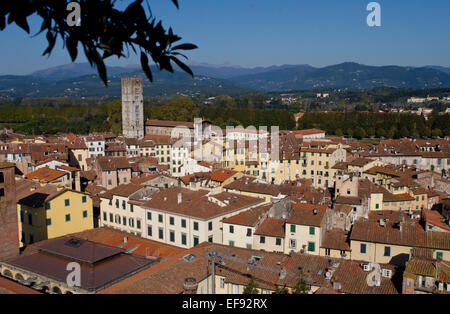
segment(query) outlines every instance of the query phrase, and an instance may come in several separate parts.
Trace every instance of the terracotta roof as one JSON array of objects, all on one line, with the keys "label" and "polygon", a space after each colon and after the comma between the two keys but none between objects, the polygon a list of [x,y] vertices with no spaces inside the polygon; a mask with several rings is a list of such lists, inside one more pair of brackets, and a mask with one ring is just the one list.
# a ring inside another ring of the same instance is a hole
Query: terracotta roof
[{"label": "terracotta roof", "polygon": [[272,205],[270,204],[263,204],[265,205],[258,206],[243,212],[236,215],[231,216],[222,220],[223,223],[226,223],[254,227],[269,210],[270,209]]},{"label": "terracotta roof", "polygon": [[97,158],[97,162],[101,171],[114,171],[118,169],[126,169],[131,168],[131,166],[128,161],[126,157],[115,157],[101,156]]},{"label": "terracotta roof", "polygon": [[227,169],[222,169],[212,172],[210,177],[212,181],[220,182],[224,182],[225,181],[239,172],[236,171]]},{"label": "terracotta roof", "polygon": [[82,171],[80,169],[73,167],[62,165],[60,166],[56,166],[57,170],[60,169],[64,171],[75,172],[77,172]]},{"label": "terracotta roof", "polygon": [[39,242],[33,245],[38,251],[26,255],[22,255],[16,258],[9,260],[6,264],[64,283],[66,282],[67,274],[66,267],[68,263],[76,261],[80,263],[81,277],[81,288],[93,292],[98,292],[117,280],[121,280],[139,271],[141,271],[155,264],[155,261],[135,255],[126,253],[124,249],[118,248],[73,237],[74,236],[65,236]]},{"label": "terracotta roof", "polygon": [[280,193],[278,186],[273,184],[270,184],[266,182],[262,183],[261,180],[252,177],[244,176],[239,179],[235,180],[228,185],[224,186],[225,189],[241,191],[274,196],[278,196]]},{"label": "terracotta roof", "polygon": [[36,179],[43,182],[50,182],[57,179],[67,175],[67,172],[63,171],[56,170],[46,167],[42,167],[44,168],[39,168],[39,169],[26,175],[26,178],[31,180]]},{"label": "terracotta roof", "polygon": [[362,201],[360,197],[348,196],[338,196],[336,199],[336,203],[339,204],[357,205],[361,205]]},{"label": "terracotta roof", "polygon": [[20,284],[8,279],[1,277],[0,278],[0,294],[41,294],[41,293],[37,291]]},{"label": "terracotta roof", "polygon": [[379,287],[375,286],[371,287],[368,285],[366,280],[368,273],[362,269],[359,263],[353,261],[341,260],[338,267],[333,276],[332,281],[340,283],[341,287],[340,291],[347,294],[401,294],[399,283],[395,281],[395,274],[397,270],[390,265],[380,265],[381,267],[390,269],[393,273],[392,278],[381,277],[381,283]]},{"label": "terracotta roof", "polygon": [[423,210],[423,214],[425,222],[445,230],[450,231],[450,227],[446,220],[438,211],[434,210]]},{"label": "terracotta roof", "polygon": [[194,128],[194,123],[192,122],[186,122],[174,121],[154,120],[146,120],[145,125],[146,126],[153,126],[168,127],[172,127],[185,126],[192,129]]},{"label": "terracotta roof", "polygon": [[0,162],[0,169],[11,168],[11,167],[15,167],[15,164],[11,163],[4,162]]},{"label": "terracotta roof", "polygon": [[112,199],[114,195],[119,196],[125,197],[129,197],[132,194],[144,188],[145,186],[132,183],[128,183],[130,184],[122,184],[100,195],[101,198],[105,198]]},{"label": "terracotta roof", "polygon": [[[262,203],[263,199],[242,195],[224,192],[208,196],[209,191],[203,190],[193,191],[185,188],[177,187],[172,187],[151,195],[150,200],[142,203],[142,206],[194,217],[202,219],[207,219],[235,211],[241,209],[257,205]],[[181,196],[180,203],[178,201],[179,194]]]},{"label": "terracotta roof", "polygon": [[271,218],[267,217],[263,221],[254,232],[255,235],[260,235],[272,237],[279,237],[284,238],[285,234],[285,224],[286,220],[284,219],[275,218]]},{"label": "terracotta roof", "polygon": [[[111,246],[116,247],[120,246],[121,248],[126,250],[133,247],[138,246],[132,253],[135,255],[144,256],[144,257],[149,256],[157,257],[159,259],[163,259],[177,254],[186,250],[181,248],[139,237],[135,235],[108,227],[100,227],[73,234],[71,235],[78,238],[85,239],[98,243],[100,243]],[[124,246],[124,238],[127,237],[127,242]]]},{"label": "terracotta roof", "polygon": [[405,223],[401,223],[402,229],[390,227],[383,227],[379,225],[379,223],[361,219],[354,222],[353,228],[350,236],[351,240],[370,242],[383,243],[404,246],[421,247],[450,250],[450,233],[444,232],[425,232],[419,224],[414,222]]},{"label": "terracotta roof", "polygon": [[80,176],[82,178],[84,178],[89,181],[93,181],[97,178],[97,174],[95,170],[93,168],[92,170],[86,171],[81,171]]},{"label": "terracotta roof", "polygon": [[343,251],[351,251],[350,246],[348,234],[349,233],[345,231],[340,229],[335,229],[331,230],[327,230],[324,234],[321,246],[322,248],[326,248],[338,250]]},{"label": "terracotta roof", "polygon": [[[298,203],[300,204],[294,204],[291,211],[290,215],[287,220],[287,223],[299,225],[313,226],[320,227],[326,212],[327,206],[325,205],[308,204],[304,204]],[[313,211],[316,210],[316,213]]]},{"label": "terracotta roof", "polygon": [[302,130],[298,130],[292,131],[293,134],[298,135],[308,135],[320,133],[325,133],[325,131],[318,129],[306,129]]}]

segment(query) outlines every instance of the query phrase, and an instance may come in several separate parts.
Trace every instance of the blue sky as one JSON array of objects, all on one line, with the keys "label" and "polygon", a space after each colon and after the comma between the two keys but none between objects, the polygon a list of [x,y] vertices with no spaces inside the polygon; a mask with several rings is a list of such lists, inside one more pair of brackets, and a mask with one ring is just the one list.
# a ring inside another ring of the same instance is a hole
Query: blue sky
[{"label": "blue sky", "polygon": [[[247,67],[289,64],[309,64],[315,66],[324,66],[349,61],[372,65],[402,65],[416,66],[433,65],[450,66],[450,0],[379,0],[382,14],[382,27],[369,28],[366,23],[366,18],[369,12],[365,9],[370,0],[180,0],[180,11],[169,0],[149,0],[154,15],[163,21],[163,26],[172,26],[175,32],[183,38],[183,42],[191,42],[198,45],[199,49],[187,52],[189,57],[193,61],[217,64],[228,63]],[[66,50],[62,50],[62,42],[58,42],[50,58],[41,56],[46,47],[45,34],[32,38],[14,24],[7,27],[0,35],[0,74],[27,74],[37,70],[71,62]],[[132,55],[128,60],[107,59],[107,65],[123,65],[139,63],[137,58]],[[35,34],[40,25],[39,19],[32,17],[29,22]],[[124,8],[131,1],[119,0],[118,5]],[[86,62],[81,49],[77,62]]]}]

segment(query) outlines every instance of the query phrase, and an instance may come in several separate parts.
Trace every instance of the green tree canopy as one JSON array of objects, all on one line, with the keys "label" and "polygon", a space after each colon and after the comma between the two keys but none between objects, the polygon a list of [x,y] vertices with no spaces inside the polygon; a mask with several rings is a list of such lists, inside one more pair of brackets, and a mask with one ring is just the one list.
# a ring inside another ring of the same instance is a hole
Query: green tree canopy
[{"label": "green tree canopy", "polygon": [[246,287],[244,288],[243,293],[244,294],[258,294],[259,292],[257,282],[256,284],[253,277],[250,277],[250,280]]}]

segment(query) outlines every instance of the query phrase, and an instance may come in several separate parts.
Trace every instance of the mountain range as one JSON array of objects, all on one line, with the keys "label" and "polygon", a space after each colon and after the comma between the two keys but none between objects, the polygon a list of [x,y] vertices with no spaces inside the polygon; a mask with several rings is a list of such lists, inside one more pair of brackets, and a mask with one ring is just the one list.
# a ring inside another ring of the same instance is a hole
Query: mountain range
[{"label": "mountain range", "polygon": [[[350,62],[319,68],[308,65],[286,65],[265,67],[247,68],[227,64],[221,65],[215,65],[191,62],[189,65],[195,74],[194,78],[184,73],[176,71],[172,74],[165,71],[161,72],[153,65],[154,83],[144,80],[144,95],[149,96],[160,96],[176,94],[183,94],[192,95],[201,93],[210,95],[244,93],[259,91],[319,90],[344,88],[355,89],[369,89],[377,87],[390,87],[420,89],[433,88],[450,88],[450,68],[437,66],[415,67],[387,66],[370,66]],[[0,96],[7,97],[120,97],[120,77],[133,76],[145,77],[137,64],[123,67],[108,67],[109,84],[106,88],[96,74],[96,70],[90,67],[88,63],[73,63],[37,71],[29,75],[6,75],[0,76]]]}]

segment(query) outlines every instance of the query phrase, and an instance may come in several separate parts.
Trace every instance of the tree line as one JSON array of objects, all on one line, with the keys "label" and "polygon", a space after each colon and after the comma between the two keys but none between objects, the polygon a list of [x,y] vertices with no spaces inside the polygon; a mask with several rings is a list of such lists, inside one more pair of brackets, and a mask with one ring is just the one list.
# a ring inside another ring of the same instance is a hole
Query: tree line
[{"label": "tree line", "polygon": [[450,115],[431,114],[426,120],[424,116],[408,113],[379,113],[357,112],[330,112],[326,113],[314,112],[308,112],[299,120],[298,129],[317,128],[321,129],[332,135],[356,137],[360,139],[369,137],[386,138],[392,138],[396,139],[405,137],[418,138],[424,138],[450,136]]}]

